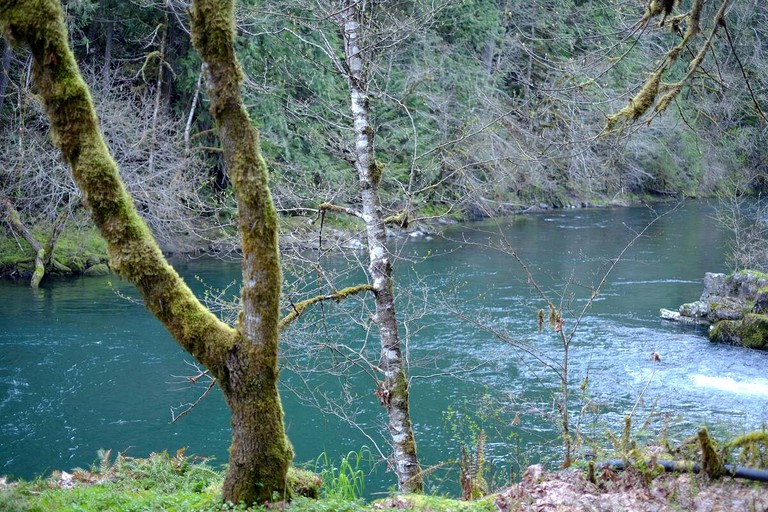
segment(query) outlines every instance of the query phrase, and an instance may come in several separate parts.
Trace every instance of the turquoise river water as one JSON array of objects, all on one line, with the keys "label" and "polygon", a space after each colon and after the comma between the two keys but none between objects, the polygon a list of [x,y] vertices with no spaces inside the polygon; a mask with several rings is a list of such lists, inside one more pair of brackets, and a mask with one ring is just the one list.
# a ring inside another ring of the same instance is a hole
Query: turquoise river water
[{"label": "turquoise river water", "polygon": [[[540,459],[556,462],[561,455],[555,426],[557,378],[539,359],[557,366],[563,349],[551,329],[539,335],[536,314],[545,304],[512,257],[491,247],[504,236],[530,268],[537,281],[564,310],[566,332],[611,261],[654,215],[646,208],[551,211],[499,223],[486,222],[447,227],[443,236],[394,241],[399,306],[406,326],[407,352],[412,368],[411,405],[420,456],[425,467],[458,458],[460,444],[470,442],[472,425],[482,425],[487,432],[488,454],[499,474]],[[134,456],[186,447],[188,452],[226,462],[229,433],[228,413],[217,390],[179,422],[171,424],[170,408],[196,399],[200,389],[192,389],[178,377],[195,373],[187,358],[155,319],[133,300],[131,286],[113,277],[46,282],[38,292],[14,283],[0,283],[0,474],[29,478],[52,470],[91,466],[100,447]],[[585,451],[605,443],[605,430],[619,431],[622,417],[632,411],[636,428],[649,419],[648,436],[657,435],[665,420],[674,439],[689,435],[702,423],[724,436],[758,428],[768,419],[768,353],[708,343],[705,332],[662,322],[657,311],[698,299],[705,271],[724,271],[725,236],[717,229],[711,208],[705,202],[689,202],[656,222],[624,255],[580,323],[570,354],[571,419],[583,435]],[[325,451],[332,460],[364,446],[386,453],[382,412],[364,361],[377,362],[375,331],[368,331],[370,298],[317,308],[284,334],[283,391],[288,431],[299,462],[312,461]],[[220,289],[237,280],[239,267],[234,263],[196,259],[176,266],[201,296],[204,285]],[[337,287],[363,278],[354,261],[365,254],[349,254],[348,258],[332,257],[321,263],[344,274],[334,278]],[[433,486],[455,489],[455,465],[444,464],[431,473]],[[368,478],[368,493],[384,492],[395,480],[377,463],[377,474]],[[292,284],[285,293],[295,301],[302,298]],[[536,358],[503,339],[525,344]],[[654,350],[662,356],[661,364],[649,360]]]}]

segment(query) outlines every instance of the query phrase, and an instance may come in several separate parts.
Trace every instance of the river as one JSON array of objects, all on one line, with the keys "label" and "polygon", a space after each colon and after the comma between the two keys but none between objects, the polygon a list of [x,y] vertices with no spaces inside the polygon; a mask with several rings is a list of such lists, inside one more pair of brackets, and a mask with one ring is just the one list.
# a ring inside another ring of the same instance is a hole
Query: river
[{"label": "river", "polygon": [[[557,365],[563,348],[551,328],[538,333],[537,313],[545,304],[513,257],[493,248],[503,236],[529,267],[536,281],[563,311],[566,333],[604,273],[625,246],[656,214],[647,208],[553,210],[500,222],[481,222],[447,227],[443,236],[393,241],[400,308],[407,323],[408,356],[412,366],[411,404],[420,456],[425,467],[458,458],[460,444],[470,442],[475,426],[482,426],[487,436],[487,459],[493,459],[498,476],[540,460],[556,462],[561,455],[552,418],[558,382],[554,373],[502,337],[525,344],[535,356]],[[133,300],[132,287],[113,277],[46,282],[38,292],[13,283],[0,283],[0,474],[28,478],[54,470],[91,466],[100,447],[134,456],[186,447],[188,452],[226,462],[230,419],[217,390],[188,415],[171,425],[170,407],[195,400],[200,390],[189,388],[182,377],[194,373],[186,357],[155,319]],[[705,271],[724,271],[725,236],[716,227],[709,204],[691,201],[656,221],[625,253],[581,321],[570,348],[571,421],[579,426],[586,452],[605,444],[605,430],[619,432],[623,416],[632,411],[636,430],[649,419],[645,435],[654,438],[667,422],[672,439],[682,439],[704,423],[721,436],[759,428],[768,418],[768,353],[709,343],[704,332],[659,321],[658,310],[698,299]],[[376,362],[376,336],[367,337],[369,298],[316,309],[284,333],[286,358],[282,375],[287,427],[299,463],[314,460],[324,451],[333,459],[364,446],[382,446],[382,415],[371,380],[359,366],[345,367],[345,349]],[[223,288],[238,278],[237,264],[198,259],[177,266],[197,292],[207,287]],[[354,255],[322,261],[337,271],[349,269],[336,285],[361,279]],[[433,489],[455,489],[455,465],[444,464],[430,472]],[[387,490],[395,481],[379,463],[377,475],[368,478],[368,494]],[[353,419],[355,427],[306,403],[313,399]],[[336,376],[307,371],[313,368],[334,368]],[[661,364],[650,360],[652,351],[661,354]],[[300,300],[291,287],[287,293]]]}]

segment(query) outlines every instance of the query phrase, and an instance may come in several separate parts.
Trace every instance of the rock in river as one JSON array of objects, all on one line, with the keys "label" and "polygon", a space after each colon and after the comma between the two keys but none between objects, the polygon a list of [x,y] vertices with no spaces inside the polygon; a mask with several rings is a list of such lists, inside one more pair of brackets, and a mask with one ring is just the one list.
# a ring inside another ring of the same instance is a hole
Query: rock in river
[{"label": "rock in river", "polygon": [[675,311],[661,308],[660,315],[662,319],[690,325],[710,324],[709,335],[711,341],[742,345],[751,348],[768,348],[768,307],[768,274],[750,270],[744,270],[729,275],[714,273],[706,273],[704,279],[704,289],[698,301],[683,304]]}]

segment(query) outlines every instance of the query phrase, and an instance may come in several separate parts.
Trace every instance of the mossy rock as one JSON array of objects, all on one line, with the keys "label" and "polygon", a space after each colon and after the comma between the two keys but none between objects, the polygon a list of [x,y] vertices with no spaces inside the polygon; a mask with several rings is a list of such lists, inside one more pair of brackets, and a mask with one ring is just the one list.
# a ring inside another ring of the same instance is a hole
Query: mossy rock
[{"label": "mossy rock", "polygon": [[764,349],[768,348],[768,315],[762,314],[747,314],[741,321],[725,320],[719,322],[710,329],[709,336],[711,341],[739,345],[749,348],[758,349]]},{"label": "mossy rock", "polygon": [[759,349],[763,349],[768,348],[768,315],[762,314],[747,314],[741,323],[740,332],[742,343],[745,347]]},{"label": "mossy rock", "polygon": [[768,288],[763,288],[757,292],[754,302],[753,309],[753,313],[763,314],[768,313]]},{"label": "mossy rock", "polygon": [[97,255],[88,253],[87,255],[86,253],[86,267],[94,267],[98,265],[103,263],[101,258]]},{"label": "mossy rock", "polygon": [[741,340],[737,333],[739,321],[726,320],[722,320],[711,326],[709,333],[709,339],[713,342],[737,345],[741,344]]},{"label": "mossy rock", "polygon": [[319,498],[322,481],[319,475],[310,471],[294,467],[290,467],[288,471],[288,481],[292,494],[315,499]]},{"label": "mossy rock", "polygon": [[738,320],[742,318],[747,304],[743,300],[733,297],[711,297],[708,302],[707,307],[707,315],[710,321],[715,322],[722,320]]},{"label": "mossy rock", "polygon": [[96,276],[103,276],[108,275],[112,272],[106,264],[100,263],[94,265],[87,268],[82,275],[91,277]]},{"label": "mossy rock", "polygon": [[683,304],[679,307],[678,311],[681,316],[693,318],[704,318],[708,316],[709,312],[709,304],[705,301],[700,301],[689,303]]},{"label": "mossy rock", "polygon": [[78,256],[73,256],[75,257],[65,258],[60,261],[72,270],[73,273],[78,274],[82,274],[88,266],[86,262],[83,258]]},{"label": "mossy rock", "polygon": [[768,287],[768,274],[754,270],[742,270],[727,277],[725,281],[726,293],[727,296],[734,297],[747,301],[753,301],[758,291]]},{"label": "mossy rock", "polygon": [[745,269],[737,272],[733,275],[739,275],[748,278],[753,278],[760,279],[768,281],[768,273],[757,270],[749,269]]}]

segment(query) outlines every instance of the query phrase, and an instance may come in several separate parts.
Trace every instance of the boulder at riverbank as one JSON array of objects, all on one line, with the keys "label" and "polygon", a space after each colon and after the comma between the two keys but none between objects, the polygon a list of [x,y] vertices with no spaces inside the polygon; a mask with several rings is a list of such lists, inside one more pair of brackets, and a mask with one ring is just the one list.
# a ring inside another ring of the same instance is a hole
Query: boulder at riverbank
[{"label": "boulder at riverbank", "polygon": [[704,290],[697,301],[680,305],[677,311],[661,309],[659,314],[663,319],[691,325],[709,325],[709,337],[711,341],[740,345],[751,348],[768,349],[768,274],[751,270],[744,270],[728,275],[717,273],[706,273],[704,279]]}]

